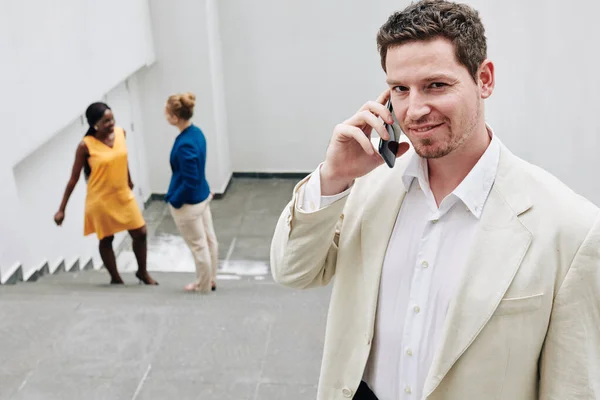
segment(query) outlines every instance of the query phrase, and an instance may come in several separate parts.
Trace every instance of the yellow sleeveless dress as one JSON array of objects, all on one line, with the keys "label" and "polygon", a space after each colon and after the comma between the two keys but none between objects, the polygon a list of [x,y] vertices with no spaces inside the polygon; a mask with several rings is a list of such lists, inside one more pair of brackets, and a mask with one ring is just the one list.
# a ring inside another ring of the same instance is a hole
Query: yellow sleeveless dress
[{"label": "yellow sleeveless dress", "polygon": [[122,128],[115,127],[115,140],[112,148],[92,136],[86,136],[83,140],[87,147],[90,155],[88,161],[91,169],[91,173],[88,180],[85,210],[84,235],[95,233],[99,240],[124,230],[134,230],[144,226],[145,222],[134,195],[128,184],[128,164],[125,134]]}]

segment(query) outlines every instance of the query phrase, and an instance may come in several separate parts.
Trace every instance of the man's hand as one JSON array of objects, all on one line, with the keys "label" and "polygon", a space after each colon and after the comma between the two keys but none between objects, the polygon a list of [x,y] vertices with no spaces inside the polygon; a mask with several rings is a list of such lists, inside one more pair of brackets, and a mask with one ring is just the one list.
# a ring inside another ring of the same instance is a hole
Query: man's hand
[{"label": "man's hand", "polygon": [[[389,135],[384,126],[384,121],[392,125],[394,119],[386,106],[390,93],[389,89],[380,95],[376,101],[370,101],[363,105],[359,111],[350,118],[335,127],[326,155],[326,159],[320,170],[321,184],[321,193],[325,196],[337,194],[345,190],[355,179],[367,174],[384,162],[377,150],[372,144],[370,139],[373,128],[385,140],[389,140]],[[397,158],[410,149],[408,143],[400,143],[397,152]]]}]

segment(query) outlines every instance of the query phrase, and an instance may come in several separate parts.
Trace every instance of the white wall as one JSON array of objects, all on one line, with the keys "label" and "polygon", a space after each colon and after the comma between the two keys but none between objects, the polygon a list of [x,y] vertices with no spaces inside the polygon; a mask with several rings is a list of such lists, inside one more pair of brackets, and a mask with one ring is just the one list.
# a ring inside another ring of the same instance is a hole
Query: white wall
[{"label": "white wall", "polygon": [[2,58],[11,62],[3,62],[1,68],[7,68],[12,79],[8,85],[2,89],[1,107],[10,109],[9,119],[4,121],[6,131],[18,132],[25,140],[13,143],[9,156],[13,164],[17,162],[62,129],[90,103],[102,96],[109,89],[154,59],[150,31],[147,0],[104,0],[101,5],[93,0],[60,0],[56,2],[34,0],[2,1],[0,12],[0,25],[3,29]]},{"label": "white wall", "polygon": [[150,0],[155,49],[159,62],[142,72],[140,82],[143,89],[143,100],[144,128],[146,137],[150,138],[147,142],[149,165],[150,186],[154,193],[166,193],[171,175],[169,156],[174,139],[179,132],[164,120],[164,107],[168,96],[175,93],[191,91],[197,96],[194,121],[202,130],[206,136],[208,149],[206,171],[207,179],[213,192],[223,192],[231,174],[231,166],[227,136],[227,125],[223,91],[223,81],[220,70],[220,51],[216,3],[212,0],[180,0],[176,3],[159,0]]},{"label": "white wall", "polygon": [[11,169],[0,157],[0,254],[0,277],[6,278],[4,275],[12,268],[14,264],[19,262],[24,255],[29,253],[29,247],[30,243],[26,233],[23,228],[21,218],[23,214],[17,196],[15,180]]},{"label": "white wall", "polygon": [[[376,32],[391,13],[408,5],[410,1],[344,2],[337,0],[310,0],[299,2],[229,0],[220,4],[227,110],[234,171],[257,171],[276,172],[311,171],[322,160],[333,127],[355,112],[365,101],[375,98],[385,87],[375,40]],[[596,70],[600,62],[600,54],[596,51],[600,30],[595,17],[600,13],[600,3],[588,0],[539,2],[472,0],[466,2],[479,10],[487,30],[489,56],[496,62],[497,90],[487,104],[488,119],[498,135],[515,153],[549,170],[576,190],[600,205],[600,181],[589,178],[600,166],[596,155],[600,139],[600,122],[594,118],[600,108],[600,81]]]},{"label": "white wall", "polygon": [[480,10],[487,29],[489,50],[489,55],[496,63],[497,84],[495,92],[487,104],[488,120],[506,145],[518,155],[548,170],[576,191],[600,205],[600,181],[594,178],[600,166],[597,150],[600,146],[600,121],[595,117],[600,109],[600,80],[597,70],[600,60],[600,53],[594,50],[600,39],[600,27],[597,23],[597,16],[600,12],[600,2],[579,0],[567,3],[555,0],[539,3],[513,0],[498,2],[471,0],[472,4]]},{"label": "white wall", "polygon": [[144,124],[144,116],[142,108],[142,90],[139,77],[139,72],[127,79],[128,92],[130,99],[132,121],[134,126],[127,130],[134,133],[128,136],[128,146],[130,161],[133,157],[137,158],[136,163],[137,172],[131,171],[132,175],[132,179],[135,185],[134,192],[139,203],[144,202],[149,198],[152,193],[148,168],[150,160],[147,154],[148,143],[152,139],[147,137],[147,133]]},{"label": "white wall", "polygon": [[[88,242],[81,238],[82,228],[80,222],[83,204],[82,184],[71,201],[68,210],[69,216],[65,226],[59,230],[53,225],[52,216],[58,207],[70,170],[76,145],[87,128],[81,125],[80,117],[89,103],[99,100],[138,70],[154,61],[152,34],[147,0],[106,0],[100,5],[92,0],[60,0],[56,3],[34,0],[0,1],[0,85],[2,92],[0,99],[0,117],[2,121],[0,159],[0,274],[6,274],[15,263],[22,263],[26,272],[46,258],[52,262],[59,252],[68,260],[78,254],[82,257],[88,253]],[[143,140],[132,137],[131,141],[139,143],[139,184],[147,196],[150,192],[146,171]],[[129,115],[139,114],[139,105],[133,105]]]},{"label": "white wall", "polygon": [[391,0],[373,2],[328,0],[309,0],[300,2],[268,1],[251,2],[240,0],[232,0],[221,3],[221,20],[227,109],[234,171],[285,172],[305,172],[313,170],[324,156],[331,132],[336,124],[351,116],[364,102],[378,96],[385,88],[385,77],[381,69],[375,42],[376,32],[392,11],[408,2]]}]

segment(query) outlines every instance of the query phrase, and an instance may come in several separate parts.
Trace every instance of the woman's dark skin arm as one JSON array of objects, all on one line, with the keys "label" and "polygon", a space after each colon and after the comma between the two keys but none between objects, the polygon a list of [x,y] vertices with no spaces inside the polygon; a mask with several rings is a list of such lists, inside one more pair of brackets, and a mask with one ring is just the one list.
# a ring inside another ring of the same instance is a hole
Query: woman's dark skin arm
[{"label": "woman's dark skin arm", "polygon": [[132,181],[129,169],[129,166],[128,168],[128,184],[131,190],[132,189],[134,188],[134,185]]},{"label": "woman's dark skin arm", "polygon": [[71,176],[68,182],[59,210],[54,217],[55,223],[60,226],[65,218],[65,210],[70,197],[80,177],[81,171],[86,160],[89,156],[89,151],[85,143],[82,141],[77,147],[75,159],[72,169]]}]

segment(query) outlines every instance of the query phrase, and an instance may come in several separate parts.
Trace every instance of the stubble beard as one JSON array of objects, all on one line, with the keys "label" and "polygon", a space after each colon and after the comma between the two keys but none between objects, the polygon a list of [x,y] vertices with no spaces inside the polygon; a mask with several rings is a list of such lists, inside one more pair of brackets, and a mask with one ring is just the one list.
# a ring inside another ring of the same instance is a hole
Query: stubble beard
[{"label": "stubble beard", "polygon": [[466,129],[463,131],[462,135],[458,136],[454,135],[449,121],[447,121],[449,132],[449,140],[445,142],[443,147],[433,148],[430,147],[434,146],[436,141],[429,138],[424,138],[419,141],[419,146],[414,146],[416,153],[421,157],[427,159],[437,159],[446,156],[462,146],[467,139],[471,137],[476,128],[481,112],[481,105],[478,101],[477,106],[477,110],[467,125]]}]

